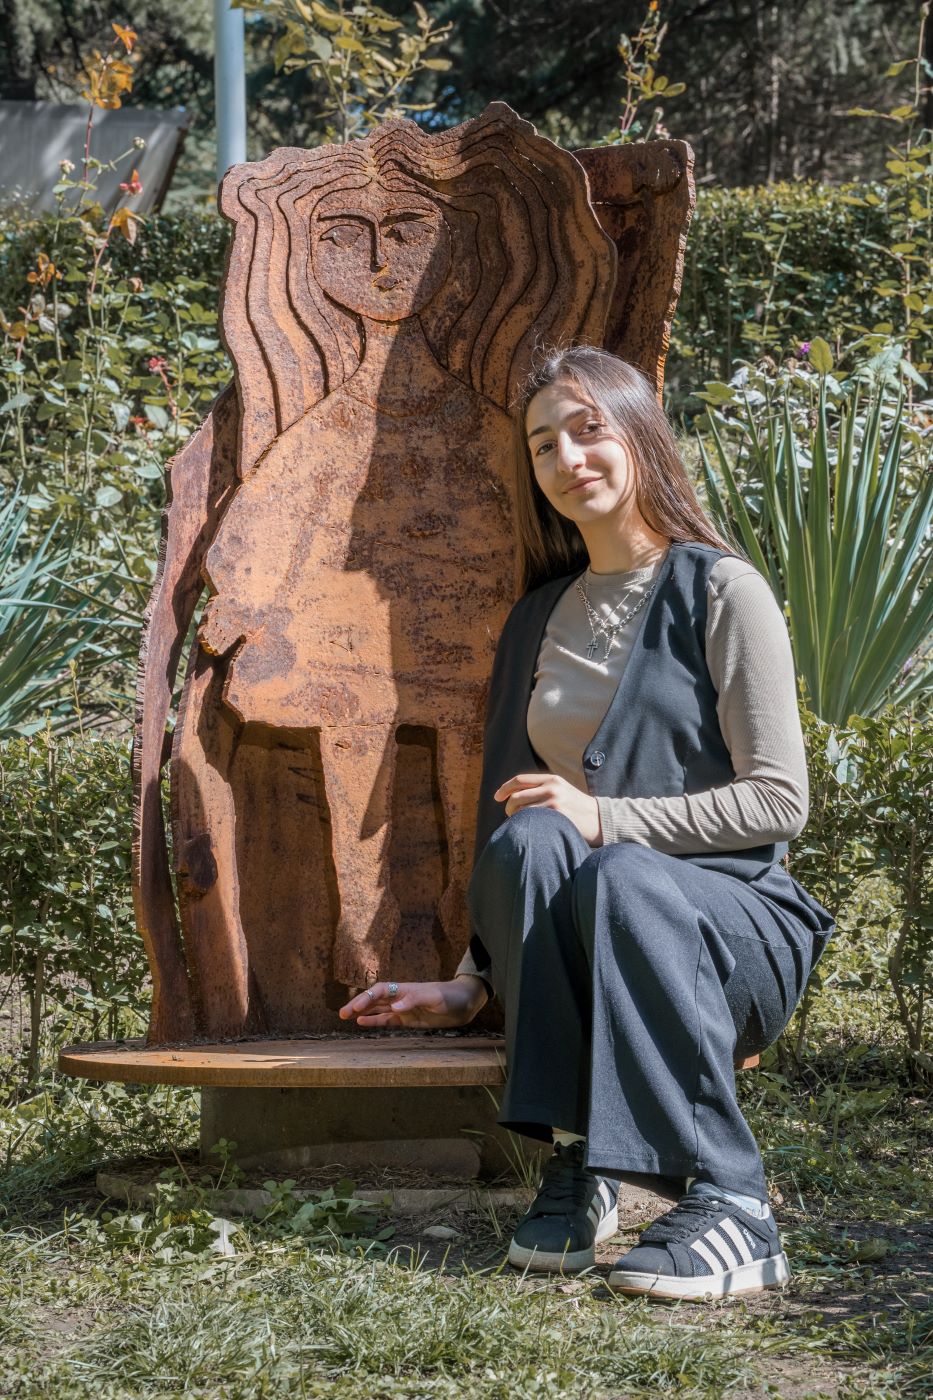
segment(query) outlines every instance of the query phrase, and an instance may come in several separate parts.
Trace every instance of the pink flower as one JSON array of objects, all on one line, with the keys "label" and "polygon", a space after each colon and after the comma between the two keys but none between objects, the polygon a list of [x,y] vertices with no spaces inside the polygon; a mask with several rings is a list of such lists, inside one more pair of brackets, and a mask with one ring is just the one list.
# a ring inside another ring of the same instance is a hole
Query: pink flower
[{"label": "pink flower", "polygon": [[134,168],[131,177],[129,181],[120,183],[119,188],[123,191],[131,195],[137,195],[141,193],[143,189],[142,183],[139,178],[138,170]]},{"label": "pink flower", "polygon": [[148,366],[149,370],[156,373],[160,373],[164,372],[167,366],[167,361],[162,357],[151,357],[148,361]]},{"label": "pink flower", "polygon": [[805,358],[809,353],[811,346],[811,342],[805,341],[798,346],[796,353],[798,358]]}]

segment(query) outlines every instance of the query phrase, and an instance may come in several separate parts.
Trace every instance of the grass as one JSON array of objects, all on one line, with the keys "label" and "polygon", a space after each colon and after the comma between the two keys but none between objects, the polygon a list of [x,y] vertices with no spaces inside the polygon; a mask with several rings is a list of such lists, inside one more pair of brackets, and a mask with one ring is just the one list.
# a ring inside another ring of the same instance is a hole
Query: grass
[{"label": "grass", "polygon": [[[840,941],[811,1014],[808,1049],[800,1062],[771,1050],[759,1071],[741,1077],[744,1107],[761,1143],[793,1274],[788,1290],[719,1305],[651,1305],[610,1294],[603,1281],[611,1258],[634,1239],[633,1230],[601,1252],[595,1273],[574,1279],[521,1277],[501,1264],[515,1214],[490,1208],[457,1218],[458,1238],[439,1242],[415,1227],[344,1206],[337,1195],[301,1206],[285,1186],[265,1219],[223,1222],[205,1200],[184,1199],[197,1137],[197,1100],[192,1091],[82,1085],[46,1074],[39,1091],[17,1102],[11,1065],[9,1098],[0,1118],[0,1396],[108,1400],[126,1397],[360,1397],[508,1400],[530,1397],[764,1397],[908,1400],[929,1394],[933,1344],[930,1286],[933,1275],[933,1113],[927,1092],[907,1076],[892,1020]],[[167,1180],[151,1210],[106,1209],[92,1182],[96,1167],[119,1162],[167,1169]]]}]

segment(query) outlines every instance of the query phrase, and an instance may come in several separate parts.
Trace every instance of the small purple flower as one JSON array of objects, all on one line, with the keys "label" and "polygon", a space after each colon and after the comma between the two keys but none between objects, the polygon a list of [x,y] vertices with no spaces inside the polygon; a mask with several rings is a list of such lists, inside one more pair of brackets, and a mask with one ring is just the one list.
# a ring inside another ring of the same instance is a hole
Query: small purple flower
[{"label": "small purple flower", "polygon": [[803,359],[808,355],[811,347],[811,342],[805,341],[798,346],[796,353],[798,358]]}]

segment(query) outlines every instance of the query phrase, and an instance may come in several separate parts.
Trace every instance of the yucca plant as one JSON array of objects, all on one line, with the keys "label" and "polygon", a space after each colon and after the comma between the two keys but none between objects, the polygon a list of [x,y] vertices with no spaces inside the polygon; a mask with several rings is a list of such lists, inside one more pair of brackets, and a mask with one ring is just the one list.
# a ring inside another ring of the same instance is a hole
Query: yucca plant
[{"label": "yucca plant", "polygon": [[30,511],[15,494],[0,510],[0,738],[44,723],[47,714],[56,725],[76,721],[75,697],[71,692],[77,679],[133,651],[138,624],[111,596],[119,581],[115,575],[92,574],[79,584],[68,582],[64,576],[72,560],[76,540],[73,532],[63,539],[53,525],[35,549],[23,556],[21,541]]},{"label": "yucca plant", "polygon": [[825,379],[822,375],[811,441],[802,448],[794,434],[787,405],[780,419],[770,415],[761,428],[749,403],[742,422],[748,453],[745,497],[720,431],[712,417],[699,445],[708,498],[713,514],[770,582],[788,616],[797,669],[805,684],[810,708],[824,722],[844,725],[851,715],[874,715],[887,703],[911,702],[933,687],[933,540],[933,472],[927,471],[909,502],[901,505],[901,406],[887,429],[880,395],[860,418],[857,397],[841,409],[836,432],[829,428]]}]

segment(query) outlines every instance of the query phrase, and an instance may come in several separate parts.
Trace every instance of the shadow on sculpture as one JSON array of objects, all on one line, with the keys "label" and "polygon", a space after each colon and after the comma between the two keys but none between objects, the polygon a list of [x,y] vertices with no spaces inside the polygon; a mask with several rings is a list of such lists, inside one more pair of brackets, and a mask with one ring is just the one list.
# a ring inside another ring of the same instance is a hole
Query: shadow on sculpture
[{"label": "shadow on sculpture", "polygon": [[[149,1042],[329,1031],[346,990],[385,975],[416,979],[450,975],[469,939],[463,894],[471,860],[486,683],[501,625],[515,596],[508,402],[537,342],[575,339],[607,344],[660,378],[692,196],[688,149],[679,142],[571,153],[560,151],[500,103],[475,120],[430,137],[410,122],[393,122],[344,147],[278,151],[262,162],[233,168],[224,179],[220,207],[235,229],[223,294],[222,325],[237,379],[172,466],[162,560],[146,619],[134,760],[136,791],[135,900],[155,982]],[[179,919],[167,849],[161,789],[165,726],[185,639],[206,585],[207,601],[190,653],[171,751],[171,830]]]}]

